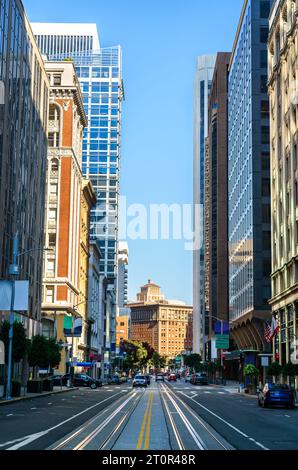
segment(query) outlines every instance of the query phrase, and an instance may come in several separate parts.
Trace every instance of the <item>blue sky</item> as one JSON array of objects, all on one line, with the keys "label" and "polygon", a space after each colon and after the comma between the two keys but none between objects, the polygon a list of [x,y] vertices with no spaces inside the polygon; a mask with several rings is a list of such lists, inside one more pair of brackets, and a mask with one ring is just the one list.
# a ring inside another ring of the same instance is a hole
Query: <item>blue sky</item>
[{"label": "blue sky", "polygon": [[[123,51],[123,71],[126,99],[123,108],[121,185],[121,194],[127,197],[128,204],[173,203],[192,204],[193,130],[193,87],[196,59],[198,55],[231,50],[243,1],[239,0],[182,0],[72,0],[23,0],[30,21],[67,22],[97,22],[102,47],[121,44]],[[184,242],[175,240],[165,241],[136,240],[129,242],[130,255],[129,270],[129,298],[134,298],[139,286],[151,279],[160,284],[167,298],[183,300],[192,304],[192,252],[184,250]]]}]

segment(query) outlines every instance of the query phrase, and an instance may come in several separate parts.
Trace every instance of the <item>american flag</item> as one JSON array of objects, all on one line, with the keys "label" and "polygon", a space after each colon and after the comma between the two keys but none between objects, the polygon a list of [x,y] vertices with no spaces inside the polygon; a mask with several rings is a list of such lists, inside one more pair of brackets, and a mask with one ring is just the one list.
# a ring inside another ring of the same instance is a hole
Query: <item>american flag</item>
[{"label": "american flag", "polygon": [[264,336],[267,343],[271,343],[272,339],[272,333],[271,326],[266,321],[265,326],[265,332]]}]

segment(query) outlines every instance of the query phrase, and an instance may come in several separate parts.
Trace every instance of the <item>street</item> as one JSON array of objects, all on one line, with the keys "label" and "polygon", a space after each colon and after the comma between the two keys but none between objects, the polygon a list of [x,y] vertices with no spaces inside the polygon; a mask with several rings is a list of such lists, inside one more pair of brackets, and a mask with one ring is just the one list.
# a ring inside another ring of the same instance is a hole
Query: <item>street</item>
[{"label": "street", "polygon": [[83,389],[59,395],[34,399],[0,407],[0,450],[42,450],[46,449],[65,450],[232,450],[295,450],[298,446],[298,410],[289,410],[281,408],[265,409],[258,407],[256,398],[237,394],[236,387],[195,386],[179,381],[175,383],[157,383],[153,381],[148,389],[133,389],[130,383],[119,386],[106,386],[97,390]]}]

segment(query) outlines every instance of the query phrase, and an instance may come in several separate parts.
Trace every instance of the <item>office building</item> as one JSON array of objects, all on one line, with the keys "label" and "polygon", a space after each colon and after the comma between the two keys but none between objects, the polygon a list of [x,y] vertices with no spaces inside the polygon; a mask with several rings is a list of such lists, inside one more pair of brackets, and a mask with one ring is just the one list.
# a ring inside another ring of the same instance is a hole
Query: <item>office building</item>
[{"label": "office building", "polygon": [[298,123],[297,108],[298,101],[297,86],[298,37],[297,16],[298,1],[279,0],[274,2],[270,17],[269,48],[269,84],[271,136],[271,203],[272,225],[272,296],[270,302],[273,313],[280,327],[279,333],[274,340],[274,359],[284,365],[289,362],[294,351],[293,343],[298,334],[298,174],[297,169],[298,147],[297,127]]},{"label": "office building", "polygon": [[141,291],[137,296],[137,302],[128,305],[131,311],[131,339],[141,342],[147,342],[155,351],[169,359],[173,359],[178,355],[192,351],[192,331],[193,327],[192,322],[193,308],[179,301],[167,301],[161,293],[159,286],[150,281],[146,285],[141,287]]},{"label": "office building", "polygon": [[43,281],[44,293],[42,307],[42,333],[48,337],[55,337],[64,345],[62,351],[62,358],[59,368],[60,372],[66,372],[70,356],[70,349],[71,339],[66,336],[64,331],[65,317],[82,318],[82,337],[74,339],[72,355],[80,362],[88,360],[87,334],[89,326],[87,313],[90,213],[91,206],[96,202],[95,195],[90,182],[83,177],[81,167],[83,130],[87,123],[80,86],[72,62],[45,62],[45,66],[50,82],[50,98],[48,132],[49,147],[48,151],[45,243],[50,249],[44,256],[44,277]]},{"label": "office building", "polygon": [[128,274],[127,268],[128,264],[128,259],[129,251],[127,242],[119,242],[118,247],[118,277],[117,275],[118,287],[117,292],[118,296],[118,300],[117,304],[119,309],[124,309],[127,301],[127,296]]},{"label": "office building", "polygon": [[118,318],[117,316],[116,327],[116,344],[117,350],[120,354],[123,350],[123,348],[121,348],[121,343],[126,340],[130,340],[131,330],[131,312],[129,308],[122,308],[120,311]]},{"label": "office building", "polygon": [[204,204],[205,140],[208,134],[208,102],[209,92],[212,80],[216,56],[203,56],[198,57],[196,71],[194,93],[194,179],[193,187],[194,193],[194,229],[198,242],[194,247],[193,256],[193,329],[193,342],[194,352],[202,354],[203,350],[203,326],[205,314],[204,299],[204,209]]},{"label": "office building", "polygon": [[205,235],[204,240],[205,258],[205,289],[206,333],[210,333],[205,356],[211,360],[211,342],[214,338],[214,322],[221,319],[228,323],[229,315],[228,288],[228,186],[227,126],[228,116],[227,114],[228,70],[230,58],[230,53],[217,53],[209,99],[208,124],[208,136],[205,147],[205,204],[204,219]]},{"label": "office building", "polygon": [[[1,110],[0,131],[0,279],[9,279],[9,266],[12,261],[12,244],[14,235],[18,235],[20,255],[18,259],[20,280],[29,280],[29,310],[21,315],[16,314],[16,318],[23,323],[29,338],[41,332],[42,267],[44,240],[44,211],[46,182],[48,97],[49,85],[42,58],[38,49],[21,1],[17,0],[0,1],[0,85],[2,98],[0,106]],[[0,321],[7,318],[7,313],[0,312]]]},{"label": "office building", "polygon": [[71,59],[75,64],[83,95],[83,102],[88,124],[84,132],[82,166],[83,175],[91,181],[96,194],[97,202],[91,212],[91,227],[90,238],[98,243],[102,256],[100,263],[100,272],[108,281],[108,296],[113,305],[109,302],[111,318],[106,318],[106,325],[111,325],[112,330],[107,333],[105,349],[109,354],[106,364],[110,364],[116,348],[115,327],[116,318],[118,246],[118,213],[120,153],[121,108],[124,95],[122,77],[122,54],[120,46],[105,48],[100,48],[96,25],[84,24],[59,24],[33,23],[32,27],[42,53],[47,54],[50,59],[56,60]]},{"label": "office building", "polygon": [[229,314],[232,336],[239,350],[243,352],[245,362],[255,362],[259,353],[269,351],[270,347],[264,337],[265,320],[271,320],[271,309],[268,302],[271,296],[271,284],[270,280],[271,264],[270,186],[270,148],[269,125],[269,104],[267,92],[267,53],[268,21],[272,0],[245,0],[242,11],[231,57],[229,69],[228,94],[228,180],[229,260]]}]

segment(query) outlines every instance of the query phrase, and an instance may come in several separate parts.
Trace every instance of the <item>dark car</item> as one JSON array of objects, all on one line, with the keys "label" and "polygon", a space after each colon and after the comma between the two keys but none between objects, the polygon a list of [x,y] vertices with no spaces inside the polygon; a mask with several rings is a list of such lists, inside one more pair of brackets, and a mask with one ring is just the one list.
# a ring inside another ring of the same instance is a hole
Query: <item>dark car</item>
[{"label": "dark car", "polygon": [[190,379],[190,383],[194,385],[208,385],[208,383],[207,374],[203,372],[199,373],[196,373],[192,375]]},{"label": "dark car", "polygon": [[176,382],[177,378],[176,380],[176,375],[175,373],[171,373],[168,377],[168,380],[169,382],[172,381]]},{"label": "dark car", "polygon": [[155,378],[156,383],[157,382],[160,381],[164,382],[164,375],[162,374],[157,374]]},{"label": "dark car", "polygon": [[259,393],[258,400],[258,404],[264,408],[268,406],[278,405],[279,406],[284,406],[288,408],[295,408],[295,395],[293,391],[288,384],[279,384],[267,383]]},{"label": "dark car", "polygon": [[109,385],[120,385],[122,383],[121,378],[121,377],[117,375],[112,375],[114,376],[108,376],[108,377],[107,381]]},{"label": "dark car", "polygon": [[90,387],[91,389],[95,389],[98,387],[102,387],[102,381],[99,379],[95,379],[85,374],[75,374],[74,377],[74,381],[73,385],[76,387]]},{"label": "dark car", "polygon": [[53,381],[53,385],[56,386],[67,386],[67,383],[70,377],[69,374],[55,374],[55,375],[51,377]]}]

